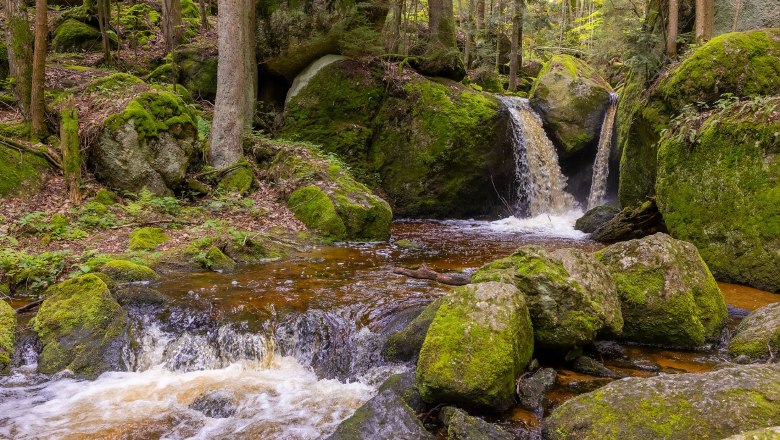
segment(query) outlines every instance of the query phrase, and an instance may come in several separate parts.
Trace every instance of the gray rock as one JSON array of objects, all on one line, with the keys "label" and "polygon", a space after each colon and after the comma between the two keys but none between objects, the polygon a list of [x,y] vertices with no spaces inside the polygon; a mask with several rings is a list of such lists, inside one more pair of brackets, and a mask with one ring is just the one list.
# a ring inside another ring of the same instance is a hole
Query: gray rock
[{"label": "gray rock", "polygon": [[442,298],[438,298],[427,306],[423,311],[402,330],[390,336],[386,342],[382,350],[382,354],[386,359],[396,361],[409,361],[417,358],[423,343],[429,327],[435,316],[442,302]]},{"label": "gray rock", "polygon": [[236,413],[238,405],[238,397],[233,391],[225,389],[219,389],[217,390],[210,390],[203,393],[194,400],[189,406],[189,408],[198,411],[211,418],[225,418],[232,417]]},{"label": "gray rock", "polygon": [[574,371],[598,377],[611,378],[621,378],[626,376],[609,369],[601,363],[590,357],[586,356],[579,356],[574,362],[572,367]]},{"label": "gray rock", "polygon": [[627,207],[599,226],[592,233],[591,238],[597,241],[608,243],[614,243],[627,240],[645,237],[660,232],[666,232],[666,226],[654,200],[649,200],[637,206]]},{"label": "gray rock", "polygon": [[555,370],[551,368],[538,369],[531,377],[520,379],[518,387],[518,394],[519,404],[524,408],[535,412],[540,410],[546,393],[550,391],[556,384],[557,374]]},{"label": "gray rock", "polygon": [[394,392],[413,410],[417,412],[421,412],[426,408],[426,404],[422,400],[416,386],[415,371],[411,370],[407,372],[390,376],[380,387],[378,391],[380,394],[386,390],[390,390]]},{"label": "gray rock", "polygon": [[575,229],[587,233],[592,233],[615,217],[621,210],[619,208],[612,206],[605,205],[601,206],[598,206],[589,210],[580,218],[575,223]]},{"label": "gray rock", "polygon": [[776,426],[767,428],[759,429],[742,433],[729,437],[723,440],[780,440],[780,426]]},{"label": "gray rock", "polygon": [[327,438],[330,440],[416,440],[433,439],[432,435],[427,431],[409,406],[392,390],[385,390],[361,406],[354,414],[339,425],[334,433]]},{"label": "gray rock", "polygon": [[729,354],[738,358],[748,357],[751,361],[769,357],[771,353],[777,355],[780,351],[780,302],[759,308],[746,317],[737,327],[729,345]]},{"label": "gray rock", "polygon": [[478,417],[471,416],[464,411],[455,407],[448,406],[441,409],[439,413],[439,419],[447,428],[448,440],[513,440],[514,437],[501,428]]}]

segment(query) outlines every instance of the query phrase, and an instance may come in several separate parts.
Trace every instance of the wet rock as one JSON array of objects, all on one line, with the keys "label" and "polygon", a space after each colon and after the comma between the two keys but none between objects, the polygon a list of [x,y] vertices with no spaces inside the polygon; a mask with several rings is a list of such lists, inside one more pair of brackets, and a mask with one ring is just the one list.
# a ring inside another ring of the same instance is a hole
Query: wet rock
[{"label": "wet rock", "polygon": [[114,280],[119,283],[150,281],[159,280],[159,275],[153,270],[147,266],[129,261],[125,260],[111,260],[101,267],[100,271]]},{"label": "wet rock", "polygon": [[621,378],[626,376],[609,369],[601,363],[590,357],[586,356],[579,356],[574,362],[572,366],[573,370],[580,373],[587,374],[592,376],[608,378]]},{"label": "wet rock", "polygon": [[597,142],[599,136],[604,114],[609,104],[612,88],[593,68],[581,60],[569,55],[557,54],[545,65],[535,82],[531,94],[531,103],[543,119],[546,130],[564,158],[572,155]]},{"label": "wet rock", "polygon": [[519,404],[524,408],[536,412],[541,410],[545,395],[548,392],[555,386],[556,382],[557,374],[555,370],[551,368],[542,368],[535,372],[531,377],[523,378],[519,381],[518,390],[518,394]]},{"label": "wet rock", "polygon": [[225,389],[219,389],[217,390],[210,390],[203,393],[194,400],[189,406],[189,408],[198,411],[211,418],[227,418],[232,417],[236,413],[239,401],[237,396],[233,391]]},{"label": "wet rock", "polygon": [[613,243],[633,239],[640,238],[660,232],[666,232],[666,228],[662,217],[654,200],[648,200],[637,206],[625,208],[609,220],[603,223],[592,232],[591,237],[594,240],[606,243]]},{"label": "wet rock", "polygon": [[378,393],[390,390],[397,394],[412,410],[419,413],[423,411],[426,407],[425,403],[422,400],[416,386],[416,373],[412,370],[407,372],[390,376],[379,388]]},{"label": "wet rock", "polygon": [[620,212],[619,208],[612,206],[605,205],[601,206],[598,206],[589,210],[580,218],[575,222],[575,229],[587,233],[592,233],[615,217]]},{"label": "wet rock", "polygon": [[362,406],[349,418],[340,424],[334,433],[327,439],[332,440],[413,440],[433,439],[432,435],[427,431],[409,406],[396,394],[390,390],[386,390],[377,395]]},{"label": "wet rock", "polygon": [[515,438],[500,427],[490,423],[478,417],[471,416],[464,411],[455,407],[449,406],[441,409],[439,413],[439,419],[447,428],[448,439],[453,440],[512,440]]},{"label": "wet rock", "polygon": [[453,403],[460,407],[505,410],[514,402],[515,382],[531,359],[533,351],[533,330],[523,294],[514,285],[495,282],[484,282],[457,288],[445,296],[430,326],[421,350],[417,368],[417,385],[423,400],[430,404]]},{"label": "wet rock", "polygon": [[606,266],[615,281],[620,297],[624,326],[621,338],[632,341],[684,348],[693,348],[718,341],[728,317],[724,299],[720,289],[693,245],[673,238],[665,234],[656,234],[645,238],[612,245],[596,253],[596,257]]},{"label": "wet rock", "polygon": [[759,308],[745,318],[737,327],[728,347],[729,354],[738,357],[745,356],[754,361],[780,353],[780,302]]},{"label": "wet rock", "polygon": [[622,359],[627,358],[625,353],[625,349],[622,345],[617,342],[613,341],[597,341],[593,344],[596,351],[600,356],[612,359]]},{"label": "wet rock", "polygon": [[561,249],[550,252],[536,246],[528,246],[519,249],[511,256],[485,265],[473,275],[472,282],[489,281],[511,282],[526,295],[526,300],[533,324],[536,345],[563,353],[576,350],[593,341],[600,330],[606,329],[619,334],[623,326],[620,301],[613,281],[605,267],[590,254],[576,249]]},{"label": "wet rock", "polygon": [[232,271],[236,266],[236,262],[222,252],[222,250],[215,246],[213,246],[201,257],[195,257],[196,263],[200,267],[214,271]]},{"label": "wet rock", "polygon": [[630,440],[656,438],[673,439],[719,439],[745,431],[780,424],[780,365],[749,365],[700,374],[683,374],[667,375],[650,378],[632,378],[616,381],[596,391],[573,398],[554,410],[543,424],[543,434],[545,439],[600,439],[609,438]]},{"label": "wet rock", "polygon": [[88,274],[50,287],[45,294],[46,298],[32,322],[33,328],[41,340],[42,350],[39,357],[38,368],[40,372],[50,374],[67,368],[80,377],[93,378],[106,371],[119,370],[123,364],[121,352],[127,341],[127,315],[120,305],[111,297],[108,287],[98,276]]},{"label": "wet rock", "polygon": [[386,342],[382,350],[382,354],[386,359],[394,361],[409,361],[417,358],[426,336],[429,327],[443,301],[443,297],[437,299],[430,304],[413,320],[402,330],[390,336]]},{"label": "wet rock", "polygon": [[119,304],[123,306],[163,305],[168,301],[167,297],[159,291],[150,287],[141,285],[126,284],[111,288],[112,295]]},{"label": "wet rock", "polygon": [[17,322],[15,310],[9,304],[0,299],[0,373],[2,373],[7,369],[11,362],[11,358],[14,352],[16,328]]},{"label": "wet rock", "polygon": [[746,432],[731,436],[723,440],[780,440],[780,426],[774,426],[776,427],[771,427],[754,430]]}]

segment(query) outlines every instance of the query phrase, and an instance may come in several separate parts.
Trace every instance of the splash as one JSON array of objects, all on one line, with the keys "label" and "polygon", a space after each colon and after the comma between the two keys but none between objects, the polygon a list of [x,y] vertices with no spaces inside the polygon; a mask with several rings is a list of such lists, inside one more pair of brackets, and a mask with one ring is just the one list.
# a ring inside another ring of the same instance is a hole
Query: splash
[{"label": "splash", "polygon": [[588,210],[604,204],[607,190],[607,181],[609,169],[609,156],[611,151],[612,145],[613,130],[618,103],[619,95],[615,93],[610,93],[610,105],[605,115],[601,129],[597,153],[593,168],[592,184],[588,201]]}]

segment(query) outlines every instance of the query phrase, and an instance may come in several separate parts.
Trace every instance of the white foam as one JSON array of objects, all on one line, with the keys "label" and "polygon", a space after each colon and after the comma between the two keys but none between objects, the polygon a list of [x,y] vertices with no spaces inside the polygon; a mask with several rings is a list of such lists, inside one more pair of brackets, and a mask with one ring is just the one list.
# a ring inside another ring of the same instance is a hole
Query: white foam
[{"label": "white foam", "polygon": [[549,237],[576,239],[585,239],[589,235],[573,228],[577,219],[582,216],[581,210],[572,210],[566,213],[558,215],[554,214],[542,214],[534,217],[524,218],[509,217],[504,219],[487,223],[491,230],[498,232],[511,233],[521,233]]}]

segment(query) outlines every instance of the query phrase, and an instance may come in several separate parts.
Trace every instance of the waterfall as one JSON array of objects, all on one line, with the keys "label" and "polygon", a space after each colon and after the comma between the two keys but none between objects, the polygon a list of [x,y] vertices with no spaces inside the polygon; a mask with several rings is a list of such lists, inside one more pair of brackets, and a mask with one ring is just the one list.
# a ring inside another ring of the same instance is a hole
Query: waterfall
[{"label": "waterfall", "polygon": [[612,141],[614,124],[618,103],[619,95],[615,93],[610,93],[610,105],[605,115],[601,129],[596,158],[593,167],[592,183],[588,203],[588,209],[604,204],[607,187],[607,181],[609,169],[609,157],[612,145]]},{"label": "waterfall", "polygon": [[572,195],[565,191],[567,179],[561,172],[555,147],[547,136],[543,128],[541,119],[530,106],[527,99],[505,96],[499,97],[509,110],[516,167],[516,191],[515,214],[522,217],[529,216],[533,217],[543,214],[564,214],[574,209],[576,203]]}]

